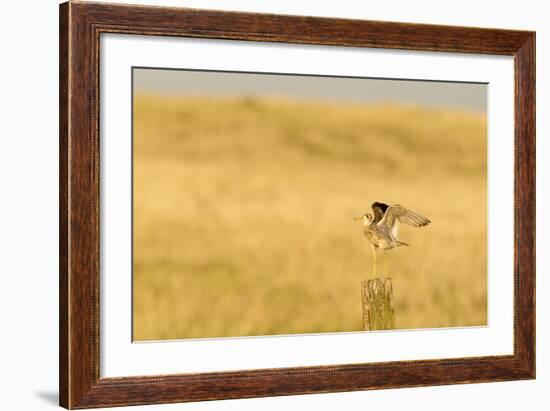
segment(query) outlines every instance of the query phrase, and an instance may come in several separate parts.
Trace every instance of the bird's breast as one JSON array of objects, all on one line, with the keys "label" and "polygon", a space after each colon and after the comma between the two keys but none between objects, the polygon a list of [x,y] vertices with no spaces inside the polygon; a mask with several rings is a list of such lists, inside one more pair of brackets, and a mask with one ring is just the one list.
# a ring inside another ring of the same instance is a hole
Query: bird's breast
[{"label": "bird's breast", "polygon": [[370,227],[366,227],[363,231],[365,236],[367,239],[368,240],[375,245],[379,245],[377,244],[378,242],[377,237],[375,233]]}]

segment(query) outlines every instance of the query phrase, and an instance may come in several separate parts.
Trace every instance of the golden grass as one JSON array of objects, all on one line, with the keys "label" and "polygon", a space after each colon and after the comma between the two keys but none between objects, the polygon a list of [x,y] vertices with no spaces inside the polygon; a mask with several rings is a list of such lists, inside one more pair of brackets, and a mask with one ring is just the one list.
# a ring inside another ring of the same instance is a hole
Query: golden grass
[{"label": "golden grass", "polygon": [[[370,248],[353,216],[369,211],[372,201],[400,203],[426,215],[434,222],[424,229],[401,226],[401,239],[412,245],[389,252],[398,328],[420,328],[482,325],[486,323],[486,117],[472,113],[390,105],[370,105],[288,101],[274,98],[237,98],[175,97],[136,95],[134,117],[134,339],[142,340],[347,331],[362,330],[360,283],[373,274]],[[383,274],[383,258],[379,259],[379,274]]]}]

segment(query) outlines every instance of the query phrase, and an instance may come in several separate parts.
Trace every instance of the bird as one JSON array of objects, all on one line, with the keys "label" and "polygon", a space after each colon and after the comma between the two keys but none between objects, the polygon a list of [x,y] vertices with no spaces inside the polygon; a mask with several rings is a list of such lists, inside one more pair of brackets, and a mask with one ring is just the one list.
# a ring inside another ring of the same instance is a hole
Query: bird
[{"label": "bird", "polygon": [[429,219],[415,211],[398,204],[390,205],[376,201],[371,206],[373,211],[372,215],[368,213],[353,219],[362,221],[363,227],[363,232],[367,240],[370,242],[373,255],[373,277],[376,277],[376,249],[383,249],[385,260],[385,273],[387,277],[387,259],[386,250],[395,248],[401,246],[408,246],[410,245],[398,239],[399,222],[405,224],[415,227],[424,227],[431,223]]}]

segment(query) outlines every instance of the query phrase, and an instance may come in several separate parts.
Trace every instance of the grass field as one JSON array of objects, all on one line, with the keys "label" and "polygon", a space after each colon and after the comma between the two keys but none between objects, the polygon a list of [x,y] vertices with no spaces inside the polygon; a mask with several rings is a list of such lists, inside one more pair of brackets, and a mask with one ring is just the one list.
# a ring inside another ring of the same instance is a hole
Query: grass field
[{"label": "grass field", "polygon": [[[401,226],[400,238],[412,245],[389,252],[389,275],[393,280],[397,328],[419,328],[486,325],[486,115],[464,112],[391,105],[339,104],[253,97],[234,98],[170,97],[137,94],[134,103],[134,339],[139,340],[347,331],[362,329],[360,282],[373,276],[370,247],[353,217],[368,212],[373,201],[400,203],[430,217],[432,224],[424,229]],[[379,259],[379,275],[383,275],[383,258]]]}]

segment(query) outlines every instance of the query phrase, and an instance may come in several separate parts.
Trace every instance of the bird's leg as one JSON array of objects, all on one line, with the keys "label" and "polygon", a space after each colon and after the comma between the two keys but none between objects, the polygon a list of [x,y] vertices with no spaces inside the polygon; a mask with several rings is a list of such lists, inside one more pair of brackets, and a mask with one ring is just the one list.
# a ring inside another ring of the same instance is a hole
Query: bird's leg
[{"label": "bird's leg", "polygon": [[376,253],[375,248],[373,244],[371,244],[371,248],[373,256],[373,278],[376,278]]},{"label": "bird's leg", "polygon": [[388,260],[387,256],[386,249],[383,249],[385,261],[385,275],[387,279],[388,276]]}]

